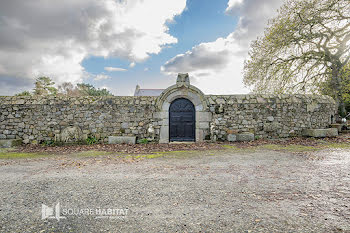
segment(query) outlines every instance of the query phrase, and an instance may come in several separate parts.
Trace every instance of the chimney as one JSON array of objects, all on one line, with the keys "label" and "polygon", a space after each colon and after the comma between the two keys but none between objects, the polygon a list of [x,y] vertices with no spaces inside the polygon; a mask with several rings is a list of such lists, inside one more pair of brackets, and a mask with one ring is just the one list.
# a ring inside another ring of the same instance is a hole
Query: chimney
[{"label": "chimney", "polygon": [[134,94],[134,96],[138,96],[137,95],[140,89],[140,87],[137,83],[136,88]]}]

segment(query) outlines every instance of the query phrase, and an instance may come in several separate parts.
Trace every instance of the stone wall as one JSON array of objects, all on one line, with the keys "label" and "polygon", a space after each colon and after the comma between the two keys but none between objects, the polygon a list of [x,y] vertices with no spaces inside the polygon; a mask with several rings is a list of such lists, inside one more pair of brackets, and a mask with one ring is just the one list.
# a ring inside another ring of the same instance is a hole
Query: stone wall
[{"label": "stone wall", "polygon": [[256,137],[269,138],[273,138],[295,136],[301,135],[303,129],[307,129],[328,128],[336,111],[336,105],[333,99],[327,96],[303,95],[233,95],[227,96],[211,95],[207,97],[209,105],[209,109],[213,116],[212,120],[218,139],[226,140],[228,134],[232,134],[244,132],[249,132],[254,133]]},{"label": "stone wall", "polygon": [[69,98],[59,97],[0,97],[0,139],[12,139],[16,138],[23,139],[25,143],[55,140],[59,139],[68,141],[75,138],[62,139],[62,134],[66,133],[70,137],[86,138],[90,134],[107,142],[107,136],[135,136],[139,139],[150,137],[147,131],[151,123],[155,130],[156,141],[168,142],[168,112],[169,103],[178,97],[190,99],[196,105],[196,141],[202,141],[213,132],[219,140],[226,140],[228,134],[232,134],[244,132],[253,132],[257,137],[271,138],[301,135],[302,129],[323,128],[327,129],[336,110],[334,101],[330,98],[325,96],[287,95],[276,96],[270,95],[232,95],[228,96],[208,95],[202,95],[200,91],[189,85],[175,85],[168,89],[159,97],[73,97]]},{"label": "stone wall", "polygon": [[[44,98],[40,97],[0,97],[0,139],[7,139],[22,138],[24,142],[35,141],[48,141],[55,140],[66,129],[67,133],[71,132],[75,134],[80,132],[74,132],[78,127],[81,134],[79,138],[85,138],[90,134],[99,139],[100,138],[107,142],[107,137],[111,135],[122,136],[129,136],[136,135],[140,138],[147,137],[147,130],[150,123],[157,125],[157,119],[152,118],[155,110],[155,101],[156,97],[79,97],[75,98],[51,97]],[[64,138],[68,141],[72,139]]]}]

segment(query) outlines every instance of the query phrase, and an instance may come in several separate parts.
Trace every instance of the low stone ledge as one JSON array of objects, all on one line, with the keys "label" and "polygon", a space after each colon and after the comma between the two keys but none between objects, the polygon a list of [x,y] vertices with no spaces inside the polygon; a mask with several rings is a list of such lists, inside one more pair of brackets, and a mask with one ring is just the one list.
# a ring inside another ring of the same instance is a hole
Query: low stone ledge
[{"label": "low stone ledge", "polygon": [[303,130],[303,136],[310,137],[320,138],[327,137],[334,137],[338,136],[338,129],[336,128],[330,128],[328,129],[309,129]]},{"label": "low stone ledge", "polygon": [[340,124],[330,124],[331,129],[332,128],[336,128],[338,131],[338,133],[342,132],[342,126],[344,125]]},{"label": "low stone ledge", "polygon": [[109,136],[108,139],[108,144],[136,144],[136,137],[128,136]]},{"label": "low stone ledge", "polygon": [[227,141],[232,142],[238,141],[237,140],[237,136],[234,134],[228,134],[227,137]]},{"label": "low stone ledge", "polygon": [[7,140],[0,140],[0,148],[9,148],[19,146],[22,144],[22,140],[20,139],[11,139]]},{"label": "low stone ledge", "polygon": [[240,133],[236,135],[236,139],[238,142],[249,141],[254,141],[254,134],[252,133]]}]

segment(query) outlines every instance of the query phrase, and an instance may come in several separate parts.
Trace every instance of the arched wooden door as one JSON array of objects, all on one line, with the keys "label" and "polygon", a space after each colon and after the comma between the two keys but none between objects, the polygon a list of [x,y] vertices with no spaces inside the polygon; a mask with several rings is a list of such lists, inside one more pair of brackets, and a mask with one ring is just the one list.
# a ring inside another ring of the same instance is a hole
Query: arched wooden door
[{"label": "arched wooden door", "polygon": [[192,102],[184,98],[180,98],[173,101],[170,106],[169,111],[169,131],[170,141],[195,141],[195,108]]}]

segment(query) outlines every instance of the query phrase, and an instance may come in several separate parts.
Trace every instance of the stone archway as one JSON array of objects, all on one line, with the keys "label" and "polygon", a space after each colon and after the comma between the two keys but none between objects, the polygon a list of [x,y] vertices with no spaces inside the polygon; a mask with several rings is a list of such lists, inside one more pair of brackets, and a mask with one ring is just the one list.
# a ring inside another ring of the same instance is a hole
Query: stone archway
[{"label": "stone archway", "polygon": [[194,106],[195,112],[195,141],[200,142],[204,140],[205,136],[209,134],[212,115],[209,111],[206,97],[199,89],[191,85],[190,84],[189,78],[188,74],[179,74],[175,85],[171,86],[162,92],[162,93],[157,99],[156,103],[157,111],[159,111],[155,113],[155,118],[160,118],[159,124],[160,128],[160,138],[159,143],[170,143],[169,126],[169,109],[172,102],[177,99],[184,98],[192,102]]}]

